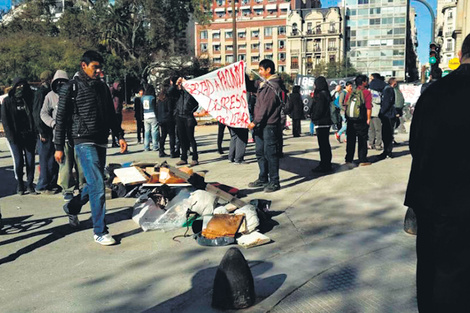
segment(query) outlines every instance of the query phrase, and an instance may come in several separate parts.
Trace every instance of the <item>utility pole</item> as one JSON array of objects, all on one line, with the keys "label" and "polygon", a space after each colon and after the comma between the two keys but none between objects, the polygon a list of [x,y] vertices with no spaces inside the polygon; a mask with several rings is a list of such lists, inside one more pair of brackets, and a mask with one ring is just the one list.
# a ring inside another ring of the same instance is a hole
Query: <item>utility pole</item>
[{"label": "utility pole", "polygon": [[235,0],[231,0],[232,2],[232,27],[233,45],[233,50],[234,62],[236,62],[238,61],[237,54],[237,35],[236,17],[235,4]]}]

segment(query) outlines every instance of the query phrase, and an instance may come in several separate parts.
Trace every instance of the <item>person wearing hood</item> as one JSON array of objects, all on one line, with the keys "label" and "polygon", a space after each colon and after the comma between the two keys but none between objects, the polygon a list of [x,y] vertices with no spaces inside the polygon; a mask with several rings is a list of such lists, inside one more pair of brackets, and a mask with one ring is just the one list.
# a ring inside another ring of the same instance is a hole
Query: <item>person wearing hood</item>
[{"label": "person wearing hood", "polygon": [[315,92],[311,109],[310,116],[315,126],[316,130],[320,154],[320,164],[311,171],[318,172],[328,172],[332,170],[331,162],[332,158],[331,145],[330,147],[329,136],[330,128],[332,124],[331,115],[331,110],[330,106],[332,99],[329,91],[328,84],[325,77],[321,76],[315,79]]},{"label": "person wearing hood", "polygon": [[[22,196],[26,190],[31,194],[37,194],[33,184],[35,168],[35,150],[37,137],[33,115],[33,93],[27,81],[22,78],[15,78],[13,82],[13,86],[8,95],[4,100],[1,110],[2,122],[14,163],[14,167],[15,177],[17,181],[17,193]],[[23,168],[26,164],[26,171],[27,179],[25,187],[23,179]]]},{"label": "person wearing hood", "polygon": [[301,88],[299,85],[293,86],[293,91],[289,97],[288,104],[288,113],[292,120],[292,131],[293,137],[300,137],[301,131],[301,121],[303,117],[304,113],[303,108],[303,104],[300,92]]},{"label": "person wearing hood", "polygon": [[275,72],[275,66],[273,60],[265,59],[259,63],[259,74],[262,79],[261,83],[256,82],[246,79],[247,91],[257,91],[257,98],[254,110],[253,120],[248,126],[249,130],[254,130],[256,146],[256,156],[260,172],[257,179],[247,185],[251,188],[263,187],[265,192],[273,192],[280,189],[279,166],[280,147],[279,142],[279,135],[281,127],[281,101],[279,97],[280,90],[285,90],[283,81]]},{"label": "person wearing hood", "polygon": [[[44,167],[47,165],[47,171],[43,171],[47,174],[46,181],[50,181],[50,186],[54,184],[58,180],[64,196],[64,200],[67,201],[72,200],[74,189],[81,189],[85,182],[80,165],[74,155],[72,141],[66,138],[64,148],[64,162],[59,164],[57,169],[57,162],[55,162],[54,157],[55,149],[53,145],[50,150],[51,153],[47,163]],[[52,89],[46,96],[41,112],[41,118],[44,124],[48,126],[52,131],[54,135],[55,133],[56,117],[59,100],[59,93],[62,86],[69,81],[67,73],[62,70],[57,70],[52,81]],[[74,166],[79,177],[78,178],[79,184],[75,182],[73,171]],[[41,170],[41,175],[44,173]]]},{"label": "person wearing hood", "polygon": [[[121,126],[123,118],[122,112],[123,108],[123,99],[122,88],[121,84],[119,80],[116,80],[113,84],[110,90],[113,100],[114,107],[117,120],[118,120],[119,126]],[[112,133],[112,147],[119,147],[119,144],[117,142],[119,138],[118,139],[118,134],[114,133]]]}]

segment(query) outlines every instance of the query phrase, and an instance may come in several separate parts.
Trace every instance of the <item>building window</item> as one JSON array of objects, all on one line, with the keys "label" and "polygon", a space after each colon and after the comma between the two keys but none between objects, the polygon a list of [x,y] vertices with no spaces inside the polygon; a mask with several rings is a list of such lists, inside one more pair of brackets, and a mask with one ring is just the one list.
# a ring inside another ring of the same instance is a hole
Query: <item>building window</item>
[{"label": "building window", "polygon": [[322,33],[321,28],[321,23],[319,22],[317,22],[316,27],[316,34],[320,34]]},{"label": "building window", "polygon": [[267,54],[263,57],[266,59],[273,60],[273,54]]},{"label": "building window", "polygon": [[238,38],[242,39],[246,38],[246,32],[239,32],[238,34]]},{"label": "building window", "polygon": [[238,45],[238,49],[241,50],[246,50],[246,44],[240,44],[242,45]]},{"label": "building window", "polygon": [[265,43],[264,49],[267,50],[272,50],[273,48],[273,44],[271,43]]},{"label": "building window", "polygon": [[370,19],[369,22],[370,25],[380,25],[380,18],[372,18],[374,19]]},{"label": "building window", "polygon": [[449,51],[453,50],[453,47],[452,40],[447,40],[446,45],[446,50]]},{"label": "building window", "polygon": [[364,4],[369,4],[369,0],[358,0],[358,3],[359,5]]},{"label": "building window", "polygon": [[217,45],[213,45],[213,51],[215,52],[219,52],[220,50],[220,46],[218,43]]},{"label": "building window", "polygon": [[228,39],[229,39],[233,37],[232,31],[226,31],[225,34],[225,38]]},{"label": "building window", "polygon": [[205,31],[201,31],[200,34],[200,39],[208,39],[208,34],[207,30],[203,30]]},{"label": "building window", "polygon": [[299,69],[299,60],[298,56],[292,56],[291,59],[291,69]]},{"label": "building window", "polygon": [[229,63],[233,63],[234,61],[234,56],[232,55],[226,55],[225,59],[225,63],[227,64]]},{"label": "building window", "polygon": [[286,57],[286,53],[279,53],[278,56],[278,60],[281,61],[285,61]]},{"label": "building window", "polygon": [[218,64],[222,63],[221,62],[221,58],[220,57],[217,57],[213,58],[213,63]]},{"label": "building window", "polygon": [[256,63],[260,61],[260,60],[259,56],[252,56],[251,58],[251,62],[254,63]]},{"label": "building window", "polygon": [[200,48],[201,52],[206,52],[207,50],[207,46],[208,48],[207,43],[201,43]]},{"label": "building window", "polygon": [[292,35],[294,36],[298,35],[299,31],[298,32],[298,27],[297,23],[293,23],[292,26]]},{"label": "building window", "polygon": [[272,37],[272,27],[265,27],[264,30],[264,36],[267,37]]},{"label": "building window", "polygon": [[307,34],[312,34],[312,24],[313,23],[309,22],[307,24]]},{"label": "building window", "polygon": [[251,37],[254,38],[258,38],[259,36],[259,30],[253,30],[251,33]]},{"label": "building window", "polygon": [[280,73],[285,72],[285,66],[278,66],[278,72]]},{"label": "building window", "polygon": [[226,45],[225,47],[225,51],[233,51],[233,45]]},{"label": "building window", "polygon": [[393,62],[393,66],[404,66],[404,60],[394,60]]},{"label": "building window", "polygon": [[336,33],[335,22],[330,22],[329,28],[328,32],[331,33]]},{"label": "building window", "polygon": [[212,39],[215,40],[219,40],[220,38],[220,32],[214,32],[212,35]]},{"label": "building window", "polygon": [[238,57],[238,61],[246,61],[246,55],[242,54],[239,54]]},{"label": "building window", "polygon": [[262,9],[255,9],[254,11],[255,15],[262,15],[264,10]]},{"label": "building window", "polygon": [[284,26],[279,26],[278,29],[278,35],[286,35],[286,27]]},{"label": "building window", "polygon": [[279,49],[281,49],[281,50],[285,48],[285,40],[279,40],[278,45],[279,45]]},{"label": "building window", "polygon": [[258,43],[253,43],[255,44],[251,44],[251,50],[259,50],[260,44]]}]

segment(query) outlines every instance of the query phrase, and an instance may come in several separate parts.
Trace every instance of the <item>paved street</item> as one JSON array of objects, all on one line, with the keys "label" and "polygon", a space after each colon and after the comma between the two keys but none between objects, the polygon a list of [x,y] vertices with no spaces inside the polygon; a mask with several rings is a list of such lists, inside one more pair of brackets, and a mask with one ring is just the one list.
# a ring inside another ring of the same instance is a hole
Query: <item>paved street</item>
[{"label": "paved street", "polygon": [[[372,166],[347,169],[344,165],[345,145],[330,137],[335,171],[327,175],[314,174],[310,170],[319,164],[317,137],[305,136],[293,138],[289,129],[284,138],[285,156],[281,161],[281,191],[268,194],[259,189],[247,189],[247,184],[257,178],[258,169],[254,154],[254,144],[249,144],[245,164],[239,165],[228,163],[227,154],[220,156],[216,148],[217,126],[197,126],[196,133],[200,158],[196,170],[206,172],[206,181],[223,183],[240,189],[244,200],[265,199],[272,201],[273,226],[267,234],[273,241],[269,244],[249,249],[240,248],[250,265],[255,281],[257,304],[243,312],[416,312],[414,237],[403,232],[403,219],[406,211],[403,201],[411,160],[407,144],[408,134],[397,134],[395,138],[401,144],[394,149],[396,157],[378,162],[375,156],[381,152],[368,150]],[[117,246],[104,247],[94,243],[88,204],[80,214],[81,228],[77,231],[70,229],[67,217],[62,210],[63,202],[61,195],[17,196],[12,164],[5,138],[0,138],[0,203],[6,226],[0,236],[0,300],[2,312],[216,312],[210,305],[212,285],[218,264],[229,247],[201,247],[191,237],[172,240],[174,236],[183,234],[185,229],[167,232],[154,231],[144,232],[130,219],[135,199],[112,199],[107,202],[109,231],[120,242]],[[143,152],[143,145],[136,145],[135,134],[127,134],[130,145],[128,154],[120,155],[117,148],[108,149],[108,163],[136,161],[162,161],[155,152]],[[229,134],[226,130],[224,145],[228,152]],[[308,122],[303,122],[302,133],[308,131]],[[166,159],[171,165],[178,160]]]}]

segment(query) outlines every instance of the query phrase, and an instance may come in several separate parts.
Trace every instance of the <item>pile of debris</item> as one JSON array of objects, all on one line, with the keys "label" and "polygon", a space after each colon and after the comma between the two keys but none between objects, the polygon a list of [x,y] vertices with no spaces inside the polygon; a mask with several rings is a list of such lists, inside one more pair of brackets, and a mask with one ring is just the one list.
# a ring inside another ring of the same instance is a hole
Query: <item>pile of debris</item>
[{"label": "pile of debris", "polygon": [[133,219],[144,231],[155,230],[169,231],[186,227],[184,238],[191,227],[198,244],[205,246],[219,246],[237,243],[245,248],[249,248],[271,242],[270,238],[266,236],[259,231],[263,223],[270,223],[269,207],[270,202],[256,200],[246,203],[237,197],[238,189],[217,183],[205,183],[204,173],[194,173],[192,169],[187,167],[176,168],[165,163],[160,164],[144,162],[121,165],[112,164],[108,166],[107,171],[109,175],[107,182],[113,196],[130,197],[137,198],[133,213]]}]

